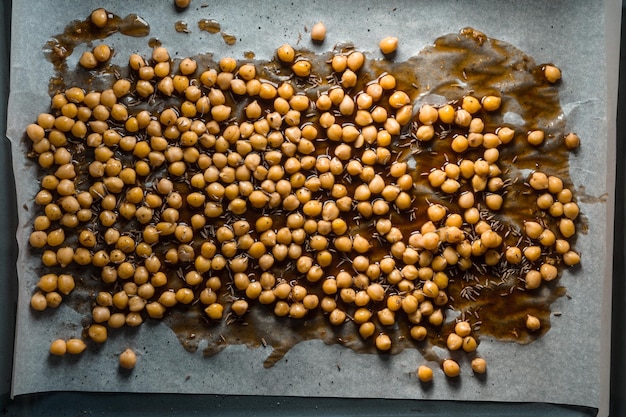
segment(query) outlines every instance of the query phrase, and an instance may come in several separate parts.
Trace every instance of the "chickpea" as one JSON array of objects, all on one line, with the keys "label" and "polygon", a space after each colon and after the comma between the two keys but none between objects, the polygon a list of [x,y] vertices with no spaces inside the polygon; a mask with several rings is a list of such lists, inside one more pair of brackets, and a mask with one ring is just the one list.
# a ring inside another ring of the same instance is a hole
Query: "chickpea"
[{"label": "chickpea", "polygon": [[32,308],[37,311],[43,311],[46,309],[47,305],[47,300],[45,296],[41,291],[37,291],[31,298],[30,302],[31,308]]},{"label": "chickpea", "polygon": [[108,13],[105,9],[101,8],[98,8],[92,12],[90,16],[91,22],[95,25],[100,28],[104,27],[107,23],[108,19]]},{"label": "chickpea", "polygon": [[52,355],[58,356],[62,356],[66,353],[67,349],[67,346],[65,341],[61,339],[57,339],[52,342],[49,350]]},{"label": "chickpea", "polygon": [[111,56],[111,50],[109,46],[105,44],[103,44],[96,46],[93,50],[93,55],[96,60],[101,63],[105,62],[109,60]]},{"label": "chickpea", "polygon": [[325,24],[321,21],[317,23],[311,28],[311,37],[312,41],[322,43],[325,39],[327,30]]},{"label": "chickpea", "polygon": [[294,48],[287,44],[285,44],[283,45],[277,49],[277,55],[279,59],[283,62],[288,64],[293,62],[295,58],[295,53]]},{"label": "chickpea", "polygon": [[527,138],[528,143],[535,146],[539,146],[540,145],[544,142],[545,136],[544,132],[541,130],[536,130],[528,133]]},{"label": "chickpea", "polygon": [[564,141],[565,145],[569,150],[573,150],[577,149],[580,145],[580,139],[577,134],[573,133],[570,133],[565,136]]},{"label": "chickpea", "polygon": [[444,372],[446,376],[453,378],[458,376],[460,373],[460,367],[458,363],[452,359],[447,359],[443,361],[442,367]]},{"label": "chickpea", "polygon": [[531,315],[527,315],[526,322],[526,328],[531,331],[534,331],[539,330],[540,326],[541,328],[541,323],[539,319],[536,317]]},{"label": "chickpea", "polygon": [[122,352],[119,356],[119,367],[129,370],[133,369],[136,365],[137,361],[137,357],[132,349],[128,348]]},{"label": "chickpea", "polygon": [[88,334],[91,340],[92,340],[97,343],[102,343],[106,341],[107,337],[107,329],[105,326],[98,324],[93,324],[89,327],[88,332]]},{"label": "chickpea", "polygon": [[365,58],[363,53],[358,51],[353,51],[355,52],[350,53],[347,58],[347,64],[348,68],[355,72],[357,71],[363,66]]},{"label": "chickpea", "polygon": [[389,36],[382,39],[379,43],[379,47],[382,53],[386,55],[391,54],[396,51],[398,44],[398,38]]},{"label": "chickpea", "polygon": [[548,64],[543,67],[544,76],[548,82],[553,84],[557,82],[561,79],[561,72],[559,68],[553,65]]},{"label": "chickpea", "polygon": [[417,372],[417,376],[421,382],[426,383],[432,381],[433,377],[433,372],[431,368],[427,366],[423,365],[422,365],[418,367]]},{"label": "chickpea", "polygon": [[457,334],[455,333],[450,333],[447,339],[446,344],[449,350],[452,351],[457,350],[461,348],[463,344],[463,338]]},{"label": "chickpea", "polygon": [[392,343],[391,339],[388,335],[381,333],[376,338],[375,342],[376,348],[382,351],[387,351],[391,349]]},{"label": "chickpea", "polygon": [[65,342],[66,346],[66,350],[68,354],[76,355],[82,353],[86,348],[87,347],[83,340],[74,338],[71,338]]},{"label": "chickpea", "polygon": [[[410,331],[410,334],[412,338],[419,341],[424,340],[427,335],[427,331],[425,327],[421,326],[413,326]],[[420,320],[421,314],[419,311],[415,311],[417,312],[411,314],[416,314],[418,315],[415,320],[411,321],[413,322],[417,322],[417,324]]]},{"label": "chickpea", "polygon": [[373,335],[376,329],[374,323],[370,322],[365,322],[359,326],[359,333],[363,339],[367,339]]},{"label": "chickpea", "polygon": [[472,359],[471,364],[472,369],[474,373],[478,374],[482,374],[486,373],[486,364],[487,366],[485,359],[479,357],[475,357],[477,358]]}]

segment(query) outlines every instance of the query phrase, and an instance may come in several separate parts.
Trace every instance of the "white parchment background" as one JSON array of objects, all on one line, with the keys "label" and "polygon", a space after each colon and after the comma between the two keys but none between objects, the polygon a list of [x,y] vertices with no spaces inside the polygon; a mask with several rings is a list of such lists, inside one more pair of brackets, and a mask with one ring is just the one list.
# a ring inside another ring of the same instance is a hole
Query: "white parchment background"
[{"label": "white parchment background", "polygon": [[[581,150],[570,158],[571,174],[579,192],[588,196],[579,206],[589,221],[589,232],[579,237],[577,248],[583,255],[582,268],[575,274],[565,273],[561,281],[572,299],[561,297],[552,307],[563,315],[552,318],[552,329],[544,337],[527,346],[481,339],[480,354],[489,361],[488,377],[480,381],[464,362],[460,380],[450,383],[437,368],[434,386],[424,390],[411,373],[423,360],[417,351],[405,351],[387,361],[373,355],[359,355],[339,346],[326,346],[317,341],[297,345],[271,369],[262,368],[270,349],[233,346],[212,358],[186,352],[166,325],[142,326],[135,335],[110,339],[97,354],[89,351],[73,363],[50,360],[46,351],[51,340],[78,333],[82,317],[64,305],[52,316],[34,317],[27,304],[37,279],[22,250],[19,260],[19,302],[12,391],[14,395],[44,391],[117,391],[440,399],[496,401],[549,402],[600,407],[607,397],[602,393],[608,390],[607,366],[610,301],[610,258],[612,251],[612,207],[614,143],[611,111],[607,112],[607,76],[606,30],[620,30],[605,27],[605,5],[600,1],[442,1],[431,2],[397,1],[340,2],[329,0],[291,1],[266,0],[262,2],[195,0],[187,11],[176,13],[172,1],[55,1],[21,0],[13,3],[11,86],[7,135],[13,142],[13,156],[20,216],[17,240],[25,243],[30,230],[23,204],[31,205],[36,186],[32,168],[18,145],[25,127],[49,106],[47,87],[54,70],[41,51],[46,41],[73,19],[83,20],[94,9],[102,6],[122,17],[136,12],[152,25],[149,38],[132,38],[116,35],[105,41],[119,52],[112,62],[122,64],[132,51],[149,56],[148,39],[155,37],[179,57],[206,52],[243,59],[244,51],[253,51],[259,60],[271,57],[275,48],[287,41],[317,51],[328,51],[338,42],[349,41],[378,58],[377,41],[388,34],[401,38],[396,61],[405,60],[442,35],[470,26],[510,43],[533,57],[537,63],[553,62],[562,69],[564,78],[560,92],[569,130],[577,132],[583,140]],[[197,23],[201,18],[217,19],[224,31],[238,37],[235,46],[226,45],[219,34],[213,35],[198,30]],[[117,355],[128,346],[139,353],[139,364],[130,376],[117,371]],[[305,29],[320,20],[326,22],[329,31],[324,45],[313,46]],[[187,21],[191,34],[175,33],[174,24],[178,20]],[[78,48],[69,62],[72,67],[84,49]]]}]

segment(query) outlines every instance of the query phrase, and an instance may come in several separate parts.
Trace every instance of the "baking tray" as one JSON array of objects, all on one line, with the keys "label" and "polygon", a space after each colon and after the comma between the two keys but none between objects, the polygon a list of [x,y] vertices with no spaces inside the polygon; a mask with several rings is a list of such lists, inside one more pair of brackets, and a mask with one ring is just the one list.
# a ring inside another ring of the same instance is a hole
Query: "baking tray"
[{"label": "baking tray", "polygon": [[[393,400],[365,400],[364,402],[338,399],[324,399],[265,397],[193,396],[185,396],[186,407],[181,407],[179,413],[187,413],[202,406],[206,400],[217,403],[222,411],[234,415],[240,412],[245,413],[249,406],[256,405],[258,409],[275,412],[281,410],[293,413],[302,407],[308,410],[305,414],[316,413],[327,414],[329,409],[337,410],[337,414],[348,414],[357,409],[373,415],[387,414],[384,410],[388,407],[399,412],[391,415],[402,415],[408,412],[417,413],[430,413],[449,409],[452,415],[460,411],[467,411],[466,405],[445,401],[441,402]],[[55,409],[71,403],[72,409],[86,409],[94,411],[123,411],[126,403],[132,399],[132,395],[123,394],[114,396],[107,394],[77,394],[59,393],[28,396],[10,404],[8,410],[18,410],[35,415],[45,415],[45,409],[51,405]],[[477,412],[483,414],[493,412],[497,415],[501,415],[503,410],[515,410],[525,415],[537,415],[543,405],[480,403],[471,403],[471,409],[476,408]],[[157,411],[172,401],[176,403],[180,402],[180,396],[172,395],[151,395],[146,397],[143,407]],[[15,273],[12,262],[16,254],[11,232],[6,238],[6,251],[1,252],[9,258],[2,264],[7,270],[5,276],[11,276]],[[588,410],[547,405],[546,412],[555,413],[563,412],[584,415]],[[4,218],[3,230],[15,230],[15,215]],[[90,401],[99,402],[100,398],[113,401],[113,406],[91,408]],[[2,155],[5,168],[10,166],[8,147],[5,142]],[[1,178],[6,181],[6,189],[11,191],[12,179],[9,171]],[[2,203],[7,205],[5,212],[14,214],[15,210],[11,203],[11,199],[4,199]],[[9,282],[5,294],[15,292],[13,285]],[[13,306],[8,303],[8,317],[10,318]],[[6,332],[13,332],[10,325]],[[11,13],[4,13],[5,19]],[[2,340],[10,340],[10,335]],[[12,355],[1,355],[6,358]],[[5,365],[9,370],[11,365]]]}]

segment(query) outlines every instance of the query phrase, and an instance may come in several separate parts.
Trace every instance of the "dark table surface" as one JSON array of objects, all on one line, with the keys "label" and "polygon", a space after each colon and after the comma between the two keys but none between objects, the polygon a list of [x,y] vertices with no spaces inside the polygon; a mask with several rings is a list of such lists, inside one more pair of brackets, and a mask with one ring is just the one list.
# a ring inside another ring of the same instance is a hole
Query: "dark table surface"
[{"label": "dark table surface", "polygon": [[[11,1],[0,1],[0,14],[2,21],[0,32],[0,131],[2,135],[0,142],[0,189],[6,197],[0,199],[0,293],[0,388],[0,416],[42,416],[111,415],[120,416],[155,415],[189,416],[193,415],[248,416],[290,416],[297,415],[316,416],[320,415],[399,416],[413,415],[466,416],[587,416],[597,414],[595,409],[547,404],[436,401],[317,398],[196,395],[156,394],[140,394],[67,393],[63,392],[26,395],[13,400],[9,398],[10,386],[17,287],[15,267],[17,249],[14,236],[17,224],[10,146],[9,141],[4,137],[9,86],[9,76]],[[612,314],[611,385],[610,416],[626,416],[626,314],[626,302],[614,302]],[[618,163],[616,167],[614,259],[613,290],[614,300],[626,299],[624,229],[624,200],[626,164]],[[626,145],[621,139],[626,133],[626,52],[625,33],[622,28],[617,130],[617,162],[625,159]]]}]

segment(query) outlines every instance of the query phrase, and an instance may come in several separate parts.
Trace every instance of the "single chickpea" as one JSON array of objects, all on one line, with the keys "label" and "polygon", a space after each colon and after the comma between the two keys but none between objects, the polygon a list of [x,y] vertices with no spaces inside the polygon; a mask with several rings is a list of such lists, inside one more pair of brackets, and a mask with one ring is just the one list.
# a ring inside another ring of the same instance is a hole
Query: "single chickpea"
[{"label": "single chickpea", "polygon": [[432,381],[433,377],[433,372],[431,368],[425,365],[422,365],[418,367],[417,371],[417,375],[419,379],[421,382],[426,383]]},{"label": "single chickpea", "polygon": [[32,308],[37,311],[43,311],[46,309],[47,305],[47,300],[45,296],[41,291],[37,291],[31,298],[30,302],[31,308]]},{"label": "single chickpea", "polygon": [[277,49],[277,56],[282,62],[287,63],[293,63],[295,58],[295,50],[290,45],[286,44],[283,45]]},{"label": "single chickpea", "polygon": [[451,359],[447,359],[443,361],[442,367],[444,372],[446,376],[453,378],[453,377],[457,377],[460,373],[460,367],[459,365],[455,360]]},{"label": "single chickpea", "polygon": [[478,357],[475,358],[471,360],[471,367],[474,373],[478,374],[482,374],[486,373],[487,369],[487,364],[485,359]]},{"label": "single chickpea", "polygon": [[128,348],[119,355],[119,365],[123,368],[129,370],[133,369],[136,365],[137,361],[137,359],[136,355],[132,349]]},{"label": "single chickpea", "polygon": [[544,66],[543,71],[545,77],[547,81],[551,83],[555,83],[561,79],[561,72],[559,68],[553,65],[549,64]]},{"label": "single chickpea", "polygon": [[313,26],[311,30],[311,39],[315,42],[323,42],[325,39],[327,30],[325,25],[324,23],[320,21]]},{"label": "single chickpea", "polygon": [[487,111],[493,111],[498,110],[501,104],[501,98],[496,96],[486,96],[481,99],[482,107]]},{"label": "single chickpea", "polygon": [[538,330],[541,326],[541,324],[540,320],[536,317],[531,315],[527,315],[526,324],[527,329],[531,330],[529,331],[534,331]]},{"label": "single chickpea", "polygon": [[52,355],[58,356],[62,356],[66,353],[67,349],[67,346],[65,341],[61,339],[57,339],[52,342],[49,350]]},{"label": "single chickpea", "polygon": [[382,39],[379,43],[379,47],[382,53],[386,55],[391,54],[396,51],[398,44],[398,39],[399,38],[390,36]]},{"label": "single chickpea", "polygon": [[108,19],[108,13],[105,9],[101,8],[98,8],[92,12],[90,18],[93,24],[100,28],[104,27],[107,23]]},{"label": "single chickpea", "polygon": [[580,145],[580,140],[579,136],[575,133],[570,133],[565,136],[564,141],[565,145],[569,150],[573,150],[577,149]]},{"label": "single chickpea", "polygon": [[375,342],[376,348],[382,351],[386,351],[390,350],[392,346],[392,342],[390,337],[387,335],[383,333],[381,333],[376,337]]},{"label": "single chickpea", "polygon": [[68,340],[67,339],[66,346],[67,353],[75,355],[78,354],[82,353],[87,347],[84,341],[80,339],[72,338]]},{"label": "single chickpea", "polygon": [[545,137],[545,133],[541,130],[535,130],[528,133],[527,138],[528,143],[532,145],[537,146],[541,145],[544,141]]},{"label": "single chickpea", "polygon": [[107,339],[107,329],[105,326],[98,324],[92,324],[89,328],[88,330],[88,334],[91,340],[92,339],[94,342],[98,343],[102,343],[106,341]]}]

